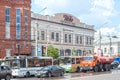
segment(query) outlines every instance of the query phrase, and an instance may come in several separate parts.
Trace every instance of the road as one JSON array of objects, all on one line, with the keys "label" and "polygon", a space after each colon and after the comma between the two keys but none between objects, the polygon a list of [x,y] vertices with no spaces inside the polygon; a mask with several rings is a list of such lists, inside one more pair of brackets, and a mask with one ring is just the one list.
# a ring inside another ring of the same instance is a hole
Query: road
[{"label": "road", "polygon": [[37,78],[33,77],[29,78],[15,78],[11,80],[120,80],[120,76],[119,78],[120,74],[120,70],[110,70],[112,71],[104,72],[96,72],[98,73],[93,72],[81,73],[67,73],[63,76],[65,77],[58,77],[44,78]]}]

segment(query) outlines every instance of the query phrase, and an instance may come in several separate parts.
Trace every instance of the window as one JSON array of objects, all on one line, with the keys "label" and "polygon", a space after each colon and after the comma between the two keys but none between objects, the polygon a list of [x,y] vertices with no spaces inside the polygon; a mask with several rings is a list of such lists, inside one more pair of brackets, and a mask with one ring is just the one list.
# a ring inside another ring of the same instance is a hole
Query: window
[{"label": "window", "polygon": [[10,22],[10,8],[6,8],[6,22]]},{"label": "window", "polygon": [[28,24],[28,10],[25,10],[25,23]]},{"label": "window", "polygon": [[52,32],[51,35],[51,39],[54,40],[54,32]]},{"label": "window", "polygon": [[16,9],[16,38],[19,39],[21,38],[21,23],[20,18],[21,20],[20,13],[20,9]]},{"label": "window", "polygon": [[16,38],[19,39],[20,39],[20,25],[19,23],[16,27]]},{"label": "window", "polygon": [[67,42],[67,34],[65,34],[65,42]]},{"label": "window", "polygon": [[25,25],[25,38],[28,39],[28,25]]},{"label": "window", "polygon": [[6,38],[10,38],[10,23],[6,22]]},{"label": "window", "polygon": [[[25,10],[25,16],[24,14],[25,20],[25,38],[28,39],[28,10]],[[19,20],[20,22],[20,19]]]},{"label": "window", "polygon": [[72,64],[75,64],[75,58],[72,58]]},{"label": "window", "polygon": [[20,15],[20,9],[16,9],[16,15]]},{"label": "window", "polygon": [[41,32],[37,31],[37,40],[40,40],[40,33]]},{"label": "window", "polygon": [[86,38],[86,44],[88,44],[88,42],[89,38],[87,36]]},{"label": "window", "polygon": [[82,60],[80,58],[76,58],[76,64],[80,64],[80,60]]},{"label": "window", "polygon": [[82,44],[82,36],[80,36],[80,44]]},{"label": "window", "polygon": [[56,41],[59,41],[59,33],[56,33]]},{"label": "window", "polygon": [[10,8],[6,8],[6,38],[10,38]]},{"label": "window", "polygon": [[19,23],[20,23],[20,16],[16,16],[16,22]]},{"label": "window", "polygon": [[90,38],[90,46],[92,43],[92,38]]},{"label": "window", "polygon": [[82,44],[82,36],[78,35],[76,35],[76,44]]},{"label": "window", "polygon": [[20,59],[20,66],[21,68],[25,68],[26,66],[26,59]]},{"label": "window", "polygon": [[78,44],[79,40],[78,36],[76,36],[76,44]]},{"label": "window", "polygon": [[43,31],[41,31],[41,40],[45,40],[45,32]]},{"label": "window", "polygon": [[69,43],[71,43],[71,34],[69,34]]},{"label": "window", "polygon": [[11,56],[10,49],[6,49],[6,57],[10,57]]}]

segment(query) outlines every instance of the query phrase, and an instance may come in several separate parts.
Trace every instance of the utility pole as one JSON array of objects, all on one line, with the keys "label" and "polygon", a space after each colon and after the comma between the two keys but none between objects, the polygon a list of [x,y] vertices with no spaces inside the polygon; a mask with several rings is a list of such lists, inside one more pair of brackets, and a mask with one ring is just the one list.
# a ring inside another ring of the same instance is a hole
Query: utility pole
[{"label": "utility pole", "polygon": [[100,50],[101,48],[101,40],[102,36],[101,35],[101,31],[99,31],[99,41],[100,39],[99,46]]},{"label": "utility pole", "polygon": [[[39,18],[37,18],[36,21],[37,21],[36,26],[36,31],[35,29],[36,33],[35,32],[36,36],[36,41],[35,44],[36,42],[36,47],[35,56],[38,56],[38,26],[39,26],[38,22]],[[46,7],[42,9],[39,13],[40,13],[48,8]]]},{"label": "utility pole", "polygon": [[112,50],[111,43],[111,37],[109,37],[110,41],[110,56],[112,54]]},{"label": "utility pole", "polygon": [[36,27],[36,31],[35,29],[36,33],[36,49],[35,56],[38,56],[38,25],[39,27],[38,22],[37,20]]}]

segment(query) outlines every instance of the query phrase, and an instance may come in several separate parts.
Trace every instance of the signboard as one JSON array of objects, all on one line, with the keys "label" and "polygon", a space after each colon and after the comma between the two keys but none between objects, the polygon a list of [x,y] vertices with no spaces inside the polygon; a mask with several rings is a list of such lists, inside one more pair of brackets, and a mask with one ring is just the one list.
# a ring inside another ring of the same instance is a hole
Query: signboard
[{"label": "signboard", "polygon": [[42,56],[42,48],[41,44],[38,44],[38,48],[37,51],[38,49],[37,53],[38,51],[38,56]]}]

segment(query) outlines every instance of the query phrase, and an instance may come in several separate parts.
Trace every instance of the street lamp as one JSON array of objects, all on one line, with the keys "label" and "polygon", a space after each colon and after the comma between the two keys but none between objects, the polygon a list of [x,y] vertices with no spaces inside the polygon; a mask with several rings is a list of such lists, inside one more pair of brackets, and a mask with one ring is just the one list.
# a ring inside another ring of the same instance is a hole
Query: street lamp
[{"label": "street lamp", "polygon": [[[35,29],[36,33],[35,31],[36,37],[36,47],[35,56],[38,56],[38,25],[39,27],[38,20],[40,19],[35,19],[37,20],[36,25],[36,31]],[[42,9],[39,13],[40,13],[48,8],[46,8],[46,7]]]},{"label": "street lamp", "polygon": [[38,26],[39,26],[37,22],[36,25],[37,26],[35,32],[36,30],[36,55],[35,53],[36,57],[38,54]]},{"label": "street lamp", "polygon": [[[101,40],[102,38],[101,33],[101,29],[99,32],[99,47],[101,50]],[[102,27],[107,24],[109,23],[107,22],[103,23],[100,27]]]}]

